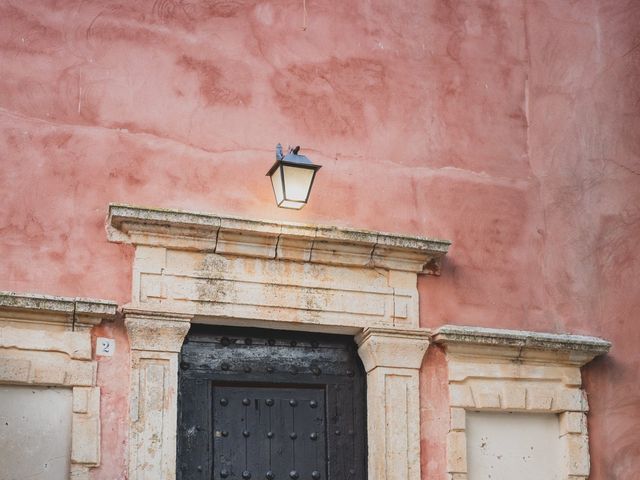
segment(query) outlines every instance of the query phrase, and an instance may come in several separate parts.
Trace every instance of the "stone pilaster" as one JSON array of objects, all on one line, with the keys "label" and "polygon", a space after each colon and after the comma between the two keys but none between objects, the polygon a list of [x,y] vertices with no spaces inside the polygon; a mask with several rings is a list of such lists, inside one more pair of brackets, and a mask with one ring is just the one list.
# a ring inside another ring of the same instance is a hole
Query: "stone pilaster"
[{"label": "stone pilaster", "polygon": [[178,357],[184,338],[190,328],[190,317],[176,314],[164,314],[127,310],[125,322],[131,346],[131,388],[130,413],[129,480],[174,480],[176,475],[176,450]]},{"label": "stone pilaster", "polygon": [[358,352],[363,362],[367,375],[368,433],[369,457],[368,476],[369,480],[393,480],[401,478],[408,480],[420,480],[420,439],[419,370],[429,343],[429,333],[425,330],[408,330],[373,328],[368,328],[356,337],[359,348]]}]

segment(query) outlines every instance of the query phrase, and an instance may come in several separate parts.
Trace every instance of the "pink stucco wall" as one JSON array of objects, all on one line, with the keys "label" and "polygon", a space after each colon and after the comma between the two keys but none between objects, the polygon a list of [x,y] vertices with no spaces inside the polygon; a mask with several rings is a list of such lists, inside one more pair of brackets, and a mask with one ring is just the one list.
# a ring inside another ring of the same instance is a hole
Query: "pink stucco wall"
[{"label": "pink stucco wall", "polygon": [[[335,224],[447,238],[454,242],[441,277],[420,279],[422,325],[452,323],[598,335],[613,340],[613,352],[584,370],[589,397],[593,480],[633,479],[640,470],[640,351],[640,254],[640,4],[633,0],[579,0],[570,2],[525,0],[306,1],[306,27],[302,0],[128,1],[0,1],[0,289],[129,301],[131,248],[107,243],[104,225],[108,202],[179,208],[264,218]],[[99,361],[99,380],[103,388],[103,465],[94,471],[94,479],[125,478],[128,343],[121,323],[100,326],[100,333],[117,338],[118,355]],[[277,142],[301,144],[306,154],[323,165],[309,205],[299,213],[276,209],[265,177]],[[443,432],[444,357],[434,350],[423,372],[424,478],[438,478],[444,467],[443,446],[429,434]]]}]

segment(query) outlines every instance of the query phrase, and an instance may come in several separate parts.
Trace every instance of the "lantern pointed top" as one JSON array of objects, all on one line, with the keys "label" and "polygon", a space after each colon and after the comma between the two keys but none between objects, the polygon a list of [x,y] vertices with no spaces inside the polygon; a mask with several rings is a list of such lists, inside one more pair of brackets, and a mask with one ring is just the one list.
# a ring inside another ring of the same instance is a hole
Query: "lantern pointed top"
[{"label": "lantern pointed top", "polygon": [[288,152],[286,156],[281,160],[284,162],[289,162],[294,164],[305,165],[313,165],[312,161],[307,157],[303,155],[298,154],[300,149],[300,145],[295,147],[290,147]]}]

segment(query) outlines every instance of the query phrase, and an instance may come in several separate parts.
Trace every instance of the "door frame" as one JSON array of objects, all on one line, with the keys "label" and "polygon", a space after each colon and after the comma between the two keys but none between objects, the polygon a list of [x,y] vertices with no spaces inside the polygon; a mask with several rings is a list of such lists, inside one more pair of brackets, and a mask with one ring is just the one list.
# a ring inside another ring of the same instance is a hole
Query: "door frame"
[{"label": "door frame", "polygon": [[419,327],[417,278],[420,272],[438,275],[442,258],[450,247],[448,241],[335,227],[271,222],[199,213],[110,205],[107,231],[110,241],[135,245],[132,273],[132,302],[123,309],[131,347],[131,415],[129,445],[129,480],[174,480],[176,476],[176,433],[178,353],[191,323],[244,326],[354,335],[367,376],[368,479],[374,480],[420,480],[420,419],[419,370],[429,343],[430,331]]},{"label": "door frame", "polygon": [[[391,480],[397,478],[397,471],[408,480],[420,480],[420,421],[419,370],[428,346],[430,334],[422,330],[408,330],[377,328],[367,328],[354,336],[367,376],[367,425],[368,479],[373,480]],[[189,329],[192,317],[125,308],[125,321],[131,345],[131,389],[130,462],[129,466],[130,480],[176,479],[176,453],[179,355],[183,340]],[[308,327],[303,330],[314,332]]]}]

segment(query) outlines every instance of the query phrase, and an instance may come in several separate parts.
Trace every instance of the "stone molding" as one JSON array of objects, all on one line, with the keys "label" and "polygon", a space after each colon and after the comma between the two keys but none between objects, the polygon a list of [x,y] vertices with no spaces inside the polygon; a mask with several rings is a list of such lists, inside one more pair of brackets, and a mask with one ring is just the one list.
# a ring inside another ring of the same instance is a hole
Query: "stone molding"
[{"label": "stone molding", "polygon": [[176,449],[178,358],[183,341],[190,327],[191,317],[130,309],[124,309],[125,323],[131,343],[129,474],[129,480],[161,479],[166,480],[176,479]]},{"label": "stone molding", "polygon": [[420,427],[419,369],[429,344],[429,331],[420,329],[413,330],[399,329],[368,328],[356,336],[358,351],[367,372],[368,457],[369,465],[369,478],[379,480],[388,480],[400,478],[408,480],[420,480]]},{"label": "stone molding", "polygon": [[131,308],[152,311],[231,319],[241,323],[248,320],[281,324],[309,324],[352,328],[352,332],[370,326],[393,327],[418,327],[418,305],[417,274],[412,272],[292,262],[263,258],[225,256],[215,253],[169,249],[161,247],[136,246],[133,269]]},{"label": "stone molding", "polygon": [[111,205],[107,222],[108,240],[135,245],[131,303],[124,308],[125,322],[132,341],[131,419],[129,479],[175,479],[175,450],[177,395],[177,365],[180,346],[191,322],[358,334],[359,351],[367,370],[369,478],[373,480],[420,480],[420,453],[419,368],[429,343],[429,331],[419,329],[417,273],[438,274],[442,258],[451,243],[447,241],[333,227],[259,221],[206,214]]},{"label": "stone molding", "polygon": [[135,245],[132,285],[132,300],[129,307],[143,310],[210,317],[231,322],[260,322],[294,326],[304,324],[327,326],[327,330],[354,332],[370,326],[416,329],[419,325],[417,274],[422,271],[437,273],[440,261],[447,251],[450,242],[438,240],[332,227],[267,222],[205,214],[110,205],[107,227],[109,240]]},{"label": "stone molding", "polygon": [[124,205],[110,204],[107,222],[108,234],[110,241],[142,245],[213,252],[220,254],[286,260],[300,262],[388,269],[439,274],[441,258],[447,253],[450,241],[327,226],[287,223],[279,223],[216,215],[181,211],[143,208]]},{"label": "stone molding", "polygon": [[72,388],[72,430],[70,460],[70,478],[84,480],[89,479],[89,468],[100,465],[100,388],[96,386],[96,363],[92,357],[90,327],[105,318],[112,318],[116,313],[116,304],[108,301],[0,292],[0,383],[14,385],[58,386]]},{"label": "stone molding", "polygon": [[447,468],[450,480],[467,480],[467,466],[466,411],[534,412],[559,415],[564,469],[563,478],[570,480],[587,479],[589,474],[588,432],[586,427],[587,399],[582,387],[580,368],[596,356],[608,352],[611,343],[598,338],[591,337],[469,327],[443,326],[435,334],[432,341],[445,347],[448,362],[450,407],[450,430],[447,437]]},{"label": "stone molding", "polygon": [[438,329],[434,338],[436,342],[445,345],[449,353],[491,357],[489,358],[501,357],[506,359],[533,362],[539,361],[544,362],[551,360],[557,364],[566,364],[581,367],[599,355],[606,354],[611,347],[611,342],[595,337],[579,335],[559,334],[475,327],[445,325]]},{"label": "stone molding", "polygon": [[0,318],[10,318],[14,320],[29,321],[39,324],[51,323],[75,326],[92,326],[98,324],[104,319],[114,318],[117,312],[117,304],[111,301],[76,297],[67,297],[0,291]]}]

